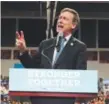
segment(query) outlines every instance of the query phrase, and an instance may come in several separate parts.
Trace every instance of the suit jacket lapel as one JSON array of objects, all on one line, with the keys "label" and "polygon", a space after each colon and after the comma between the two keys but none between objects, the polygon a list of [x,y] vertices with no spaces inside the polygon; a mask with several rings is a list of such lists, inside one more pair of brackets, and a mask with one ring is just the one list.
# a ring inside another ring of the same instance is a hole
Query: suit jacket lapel
[{"label": "suit jacket lapel", "polygon": [[47,55],[51,61],[52,62],[54,50],[54,46],[51,46],[46,52]]},{"label": "suit jacket lapel", "polygon": [[56,38],[54,38],[50,46],[48,46],[48,47],[45,51],[44,49],[44,53],[48,58],[49,56],[50,61],[52,62],[54,50],[56,41]]}]

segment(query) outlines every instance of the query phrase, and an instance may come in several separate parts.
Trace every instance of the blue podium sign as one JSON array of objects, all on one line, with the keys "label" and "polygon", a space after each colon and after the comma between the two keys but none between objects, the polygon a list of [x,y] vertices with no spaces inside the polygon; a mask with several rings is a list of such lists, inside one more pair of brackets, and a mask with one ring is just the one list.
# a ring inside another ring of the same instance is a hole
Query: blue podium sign
[{"label": "blue podium sign", "polygon": [[11,91],[15,91],[38,92],[56,92],[79,93],[97,93],[98,91],[98,78],[97,71],[93,70],[62,70],[39,69],[32,69],[18,70],[14,70],[10,69],[9,76],[10,77],[9,84],[9,90]]}]

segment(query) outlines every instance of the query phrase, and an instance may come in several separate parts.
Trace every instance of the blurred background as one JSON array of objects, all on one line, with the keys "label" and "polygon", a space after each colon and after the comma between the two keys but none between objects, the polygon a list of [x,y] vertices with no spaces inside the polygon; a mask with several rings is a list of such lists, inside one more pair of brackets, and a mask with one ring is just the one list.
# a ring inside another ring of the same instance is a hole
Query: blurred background
[{"label": "blurred background", "polygon": [[[25,2],[15,1],[2,1],[1,4],[1,73],[1,77],[3,84],[4,89],[7,94],[8,94],[8,85],[5,83],[8,83],[9,68],[13,67],[15,63],[19,63],[19,61],[17,58],[17,56],[19,52],[16,48],[15,46],[15,42],[16,34],[15,35],[16,30],[21,31],[19,30],[23,30],[25,35],[26,42],[30,52],[31,52],[33,56],[38,46],[42,40],[56,36],[55,26],[56,26],[57,17],[59,14],[60,10],[66,7],[76,9],[80,15],[81,22],[80,23],[79,27],[73,36],[81,40],[86,43],[87,47],[88,63],[88,69],[93,70],[98,70],[98,77],[103,79],[103,83],[107,84],[106,87],[108,84],[108,92],[109,90],[109,2],[105,2],[101,1],[97,2],[85,2],[87,1],[81,2],[61,1],[53,2],[51,7],[47,6],[47,1],[33,1],[29,2],[29,1]],[[50,15],[49,10],[53,13],[54,13],[54,17],[52,17],[52,19],[53,25],[48,26],[48,23],[49,25],[51,19]],[[49,32],[50,29],[54,30],[53,31],[52,37],[50,34],[47,34],[47,30]],[[52,12],[52,11],[55,7],[56,11],[57,12]],[[53,6],[56,4],[56,7]]]}]

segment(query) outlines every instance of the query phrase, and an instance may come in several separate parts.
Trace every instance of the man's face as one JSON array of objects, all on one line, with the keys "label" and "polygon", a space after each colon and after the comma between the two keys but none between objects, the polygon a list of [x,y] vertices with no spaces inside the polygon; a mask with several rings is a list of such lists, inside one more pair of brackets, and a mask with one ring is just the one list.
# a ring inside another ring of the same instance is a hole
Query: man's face
[{"label": "man's face", "polygon": [[73,22],[74,15],[72,13],[65,11],[67,12],[64,12],[60,13],[59,17],[57,21],[56,31],[59,32],[68,33],[72,32],[70,31],[76,27],[76,26]]}]

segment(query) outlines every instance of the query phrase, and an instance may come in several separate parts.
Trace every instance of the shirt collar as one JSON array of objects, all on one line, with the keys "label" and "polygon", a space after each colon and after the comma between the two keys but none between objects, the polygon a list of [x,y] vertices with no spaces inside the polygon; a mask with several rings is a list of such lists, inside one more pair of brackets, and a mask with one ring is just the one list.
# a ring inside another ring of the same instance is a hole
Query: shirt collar
[{"label": "shirt collar", "polygon": [[68,34],[70,35],[65,36],[65,40],[68,41],[70,38],[72,34]]}]

